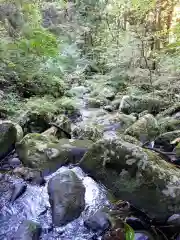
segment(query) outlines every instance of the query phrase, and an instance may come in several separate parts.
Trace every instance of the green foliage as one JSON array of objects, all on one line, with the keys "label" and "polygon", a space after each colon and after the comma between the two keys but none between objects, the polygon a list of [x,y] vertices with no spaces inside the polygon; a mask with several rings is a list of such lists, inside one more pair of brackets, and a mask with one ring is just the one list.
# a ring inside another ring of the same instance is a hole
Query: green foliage
[{"label": "green foliage", "polygon": [[126,235],[125,239],[128,240],[134,240],[135,238],[135,234],[133,229],[126,223],[125,224],[125,235]]}]

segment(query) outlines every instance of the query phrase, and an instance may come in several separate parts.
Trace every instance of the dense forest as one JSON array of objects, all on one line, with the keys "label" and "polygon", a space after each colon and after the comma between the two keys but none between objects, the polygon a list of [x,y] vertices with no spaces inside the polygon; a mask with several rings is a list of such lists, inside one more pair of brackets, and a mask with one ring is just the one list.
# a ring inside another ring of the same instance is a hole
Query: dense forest
[{"label": "dense forest", "polygon": [[[87,207],[84,195],[87,190],[73,167],[78,167],[106,188],[108,197],[113,207],[102,205],[104,212],[85,222],[85,226],[95,232],[95,238],[76,236],[62,235],[62,240],[97,239],[100,235],[105,240],[178,240],[180,236],[180,190],[179,185],[180,167],[180,0],[35,0],[0,0],[0,186],[0,195],[2,192],[2,206],[0,205],[0,240],[7,239],[16,232],[16,239],[60,239],[57,232],[47,236],[36,229],[42,229],[41,222],[35,223],[32,216],[26,218],[26,222],[6,232],[7,213],[3,204],[11,199],[11,204],[30,187],[46,184],[51,208],[47,211],[52,212],[53,226],[64,226],[78,218]],[[71,167],[47,180],[46,177],[65,165]],[[63,185],[64,180],[71,182],[70,186]],[[31,233],[38,235],[42,238],[33,238]],[[23,180],[22,184],[16,183],[17,179]],[[14,208],[12,216],[18,208]],[[137,217],[133,221],[130,216]]]}]

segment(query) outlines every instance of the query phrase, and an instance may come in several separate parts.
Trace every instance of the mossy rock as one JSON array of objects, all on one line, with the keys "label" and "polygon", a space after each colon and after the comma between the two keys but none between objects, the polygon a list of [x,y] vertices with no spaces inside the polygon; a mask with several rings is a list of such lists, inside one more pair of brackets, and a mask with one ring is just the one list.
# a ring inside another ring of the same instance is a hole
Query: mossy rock
[{"label": "mossy rock", "polygon": [[85,140],[61,139],[59,140],[53,136],[49,136],[41,134],[32,133],[25,136],[21,142],[16,145],[16,150],[20,159],[24,165],[24,166],[41,170],[51,170],[56,169],[61,166],[68,163],[75,163],[80,160],[83,155],[92,144],[93,143],[89,140]]},{"label": "mossy rock", "polygon": [[17,124],[11,121],[0,121],[0,159],[1,159],[7,155],[11,150],[13,150],[15,143],[20,141],[23,137],[23,131],[21,127]]},{"label": "mossy rock", "polygon": [[169,104],[169,103],[164,101],[157,98],[152,98],[144,96],[145,97],[138,97],[126,95],[122,98],[121,103],[119,109],[122,112],[129,114],[133,112],[140,113],[146,110],[150,113],[155,114],[156,114],[165,109]]},{"label": "mossy rock", "polygon": [[1,159],[7,155],[13,148],[15,143],[16,143],[17,136],[17,132],[15,127],[14,126],[11,122],[5,122],[1,121],[0,124],[0,159]]},{"label": "mossy rock", "polygon": [[179,142],[175,148],[175,152],[177,157],[180,157],[180,144]]},{"label": "mossy rock", "polygon": [[142,117],[126,130],[125,133],[126,134],[130,135],[137,138],[139,140],[144,142],[145,141],[150,141],[154,139],[159,135],[159,128],[157,120],[150,114],[148,114]]},{"label": "mossy rock", "polygon": [[73,136],[74,137],[80,139],[88,139],[93,141],[97,141],[97,140],[102,138],[103,136],[103,130],[100,126],[93,124],[87,124],[84,123],[80,124],[81,125],[75,127],[72,132]]},{"label": "mossy rock", "polygon": [[98,108],[102,106],[108,105],[109,103],[109,102],[106,98],[97,96],[98,97],[89,97],[86,99],[86,103],[88,107],[93,108]]},{"label": "mossy rock", "polygon": [[160,155],[154,152],[140,147],[122,140],[121,137],[117,139],[109,140],[103,139],[96,142],[92,146],[84,156],[80,163],[80,167],[87,173],[103,184],[112,191],[116,198],[127,200],[139,209],[148,213],[151,218],[164,221],[169,216],[180,211],[180,195],[179,184],[180,172],[174,165],[167,162],[160,157]]},{"label": "mossy rock", "polygon": [[118,134],[118,137],[122,139],[124,141],[134,144],[138,146],[142,146],[142,143],[135,138],[129,135],[123,134]]},{"label": "mossy rock", "polygon": [[159,119],[158,123],[159,125],[160,132],[161,134],[167,132],[171,131],[180,130],[180,119],[176,119],[172,117],[164,117],[166,118]]},{"label": "mossy rock", "polygon": [[178,112],[180,112],[180,103],[178,103],[180,102],[176,103],[172,106],[161,112],[157,115],[157,119],[160,119],[164,117],[169,117]]}]

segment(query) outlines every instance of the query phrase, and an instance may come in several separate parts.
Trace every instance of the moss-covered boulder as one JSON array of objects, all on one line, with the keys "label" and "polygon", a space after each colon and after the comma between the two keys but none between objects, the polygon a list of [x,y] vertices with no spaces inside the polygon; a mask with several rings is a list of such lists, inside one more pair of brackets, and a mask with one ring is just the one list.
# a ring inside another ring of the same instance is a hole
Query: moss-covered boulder
[{"label": "moss-covered boulder", "polygon": [[118,138],[122,139],[124,141],[134,144],[138,146],[142,146],[142,143],[135,138],[129,135],[123,134],[118,134]]},{"label": "moss-covered boulder", "polygon": [[180,144],[179,142],[175,148],[175,152],[177,157],[180,157]]},{"label": "moss-covered boulder", "polygon": [[21,127],[17,124],[10,121],[0,121],[0,159],[1,159],[7,155],[14,147],[15,143],[21,140],[23,136],[23,132]]},{"label": "moss-covered boulder", "polygon": [[126,134],[130,135],[137,138],[138,140],[143,141],[149,141],[155,139],[156,135],[157,137],[159,133],[159,129],[157,121],[151,114],[148,114],[142,117],[126,130],[125,133]]},{"label": "moss-covered boulder", "polygon": [[88,97],[86,100],[86,105],[91,108],[98,108],[102,106],[108,105],[109,103],[109,99],[108,101],[105,97],[99,96],[95,97]]},{"label": "moss-covered boulder", "polygon": [[148,110],[149,113],[156,114],[165,109],[169,104],[169,103],[164,101],[157,98],[151,98],[146,96],[142,97],[139,97],[126,95],[122,98],[121,103],[119,109],[122,112],[129,114],[133,112],[140,113],[144,111],[144,110]]},{"label": "moss-covered boulder", "polygon": [[122,133],[130,126],[136,121],[136,117],[132,115],[128,115],[121,113],[117,113],[119,112],[111,114],[106,114],[101,116],[97,116],[96,121],[97,124],[102,127],[104,131],[115,130],[119,132],[120,133]]},{"label": "moss-covered boulder", "polygon": [[105,140],[105,139],[97,141],[84,156],[80,163],[81,168],[103,184],[112,191],[116,198],[127,200],[138,208],[147,213],[151,218],[155,218],[159,220],[164,220],[171,215],[180,211],[180,190],[179,186],[180,170],[171,164],[162,159],[158,154],[154,152],[124,141],[121,139]]},{"label": "moss-covered boulder", "polygon": [[172,115],[178,113],[176,112],[180,112],[180,103],[178,103],[180,102],[176,103],[172,106],[161,112],[157,115],[157,118],[160,119],[164,117],[171,117]]},{"label": "moss-covered boulder", "polygon": [[90,91],[89,90],[87,87],[81,86],[75,86],[73,87],[67,92],[73,96],[80,97],[78,98],[83,97],[84,94]]},{"label": "moss-covered boulder", "polygon": [[32,133],[27,135],[23,138],[21,142],[16,145],[16,150],[20,159],[24,165],[24,166],[41,170],[51,170],[56,169],[61,166],[67,163],[75,163],[80,160],[83,155],[92,144],[92,142],[87,140],[86,141],[82,140],[64,139],[57,140],[54,136],[43,134]]},{"label": "moss-covered boulder", "polygon": [[94,141],[95,141],[102,138],[103,136],[103,128],[100,127],[100,126],[93,124],[87,124],[83,123],[79,125],[76,125],[72,132],[73,136],[74,137],[80,139],[88,139]]},{"label": "moss-covered boulder", "polygon": [[171,131],[180,130],[180,119],[176,119],[172,117],[164,117],[166,118],[162,118],[158,120],[159,130],[160,128],[160,133],[163,133]]}]

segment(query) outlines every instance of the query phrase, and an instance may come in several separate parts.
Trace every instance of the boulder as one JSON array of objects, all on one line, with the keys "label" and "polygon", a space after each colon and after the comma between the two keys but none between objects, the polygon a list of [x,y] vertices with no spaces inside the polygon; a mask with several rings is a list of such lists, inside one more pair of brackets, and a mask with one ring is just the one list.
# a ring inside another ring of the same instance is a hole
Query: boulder
[{"label": "boulder", "polygon": [[93,124],[87,124],[83,123],[78,126],[76,125],[72,132],[72,134],[75,138],[82,139],[88,139],[94,141],[95,141],[103,137],[103,129],[97,125]]},{"label": "boulder", "polygon": [[56,226],[63,226],[79,217],[85,206],[85,188],[83,184],[73,171],[69,170],[67,170],[57,175],[56,175],[49,180],[48,187],[49,200],[50,202],[52,212],[52,216],[53,224]]},{"label": "boulder", "polygon": [[129,135],[123,134],[118,134],[118,137],[127,142],[134,144],[138,146],[142,146],[142,143],[135,138]]},{"label": "boulder", "polygon": [[136,117],[132,116],[133,115],[128,115],[121,113],[114,113],[112,114],[108,114],[100,116],[96,118],[96,123],[105,131],[113,130],[117,130],[117,131],[122,133],[130,126],[136,121]]},{"label": "boulder", "polygon": [[41,229],[42,231],[40,224],[37,223],[33,221],[29,220],[24,220],[20,225],[17,231],[13,237],[12,239],[15,240],[36,240],[40,239]]},{"label": "boulder", "polygon": [[109,86],[105,86],[101,88],[101,90],[100,88],[98,92],[99,96],[105,97],[107,99],[111,101],[114,100],[116,93],[116,92],[115,88]]},{"label": "boulder", "polygon": [[159,132],[158,122],[157,121],[151,114],[148,114],[142,117],[131,126],[127,129],[126,128],[125,134],[128,134],[132,136],[137,138],[139,140],[144,142],[146,141],[150,141],[154,139],[155,139],[156,136],[158,136]]},{"label": "boulder", "polygon": [[84,156],[80,162],[80,167],[87,173],[103,184],[112,191],[116,198],[128,201],[141,210],[146,212],[151,218],[155,218],[163,221],[171,215],[180,211],[180,190],[179,186],[180,170],[173,165],[167,162],[158,154],[150,150],[145,149],[130,143],[126,142],[121,139],[112,139],[108,140],[104,139],[96,142],[93,145]]},{"label": "boulder", "polygon": [[163,147],[165,151],[172,151],[174,147],[171,143],[173,140],[178,138],[179,136],[180,138],[180,130],[176,130],[174,131],[166,132],[162,134],[155,139],[155,145],[157,146],[161,146]]},{"label": "boulder", "polygon": [[13,174],[18,177],[22,178],[26,181],[32,183],[30,184],[42,185],[46,182],[45,181],[42,175],[41,171],[35,169],[31,169],[26,167],[18,167],[13,170]]},{"label": "boulder", "polygon": [[97,233],[101,234],[110,228],[111,224],[110,223],[109,217],[107,213],[102,211],[98,211],[93,215],[89,217],[89,218],[84,221],[84,226],[89,229],[95,232],[99,232]]},{"label": "boulder", "polygon": [[159,113],[157,116],[158,119],[165,117],[170,117],[179,112],[180,110],[180,103],[178,103],[180,102],[176,103],[170,107]]},{"label": "boulder", "polygon": [[81,86],[74,86],[76,87],[72,87],[68,93],[69,93],[73,96],[80,97],[78,98],[83,97],[84,94],[90,91],[89,90],[87,87]]},{"label": "boulder", "polygon": [[0,121],[0,160],[8,154],[13,149],[16,142],[17,142],[18,138],[17,130],[14,124],[10,121]]},{"label": "boulder", "polygon": [[95,97],[88,97],[86,100],[86,105],[90,108],[98,108],[102,106],[108,105],[109,104],[109,100],[108,100],[104,97],[99,96]]},{"label": "boulder", "polygon": [[75,163],[80,160],[83,155],[92,144],[91,140],[87,140],[63,139],[58,140],[53,136],[51,136],[40,134],[31,133],[26,135],[21,142],[16,145],[16,150],[18,155],[24,166],[41,170],[54,170],[60,167],[65,164],[70,163]]},{"label": "boulder", "polygon": [[166,118],[162,118],[158,120],[159,129],[161,134],[172,131],[180,130],[180,119],[176,119],[172,117],[164,117]]},{"label": "boulder", "polygon": [[169,105],[169,103],[159,99],[147,97],[140,97],[125,95],[122,99],[120,105],[119,110],[124,113],[129,114],[133,112],[140,113],[144,111],[144,110],[148,110],[149,113],[156,114],[165,109],[165,107]]}]

